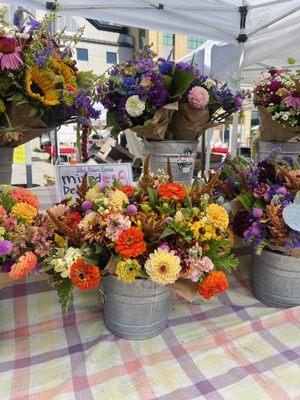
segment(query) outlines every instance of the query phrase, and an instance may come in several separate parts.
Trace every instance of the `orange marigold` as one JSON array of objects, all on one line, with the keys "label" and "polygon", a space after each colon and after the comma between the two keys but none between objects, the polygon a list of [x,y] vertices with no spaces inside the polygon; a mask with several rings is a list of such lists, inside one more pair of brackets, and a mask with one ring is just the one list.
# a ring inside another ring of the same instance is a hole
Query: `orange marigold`
[{"label": "orange marigold", "polygon": [[200,295],[206,299],[209,299],[220,294],[224,292],[228,289],[228,281],[226,276],[223,272],[219,271],[215,271],[207,275],[201,284],[197,286],[198,291]]},{"label": "orange marigold", "polygon": [[20,257],[17,263],[13,264],[11,270],[8,274],[9,275],[11,279],[15,280],[23,278],[29,274],[33,269],[36,265],[37,261],[37,259],[36,255],[32,252],[27,252],[22,256]]},{"label": "orange marigold", "polygon": [[38,210],[40,206],[37,196],[36,196],[26,189],[21,187],[17,187],[12,190],[12,195],[15,201],[28,204],[32,206]]},{"label": "orange marigold", "polygon": [[134,191],[134,187],[131,185],[122,185],[124,186],[120,186],[116,188],[121,191],[127,195],[129,197],[133,195]]},{"label": "orange marigold", "polygon": [[138,256],[145,252],[146,248],[146,244],[143,240],[144,236],[143,232],[139,229],[135,227],[131,227],[120,234],[117,241],[116,250],[124,259],[137,257]]},{"label": "orange marigold", "polygon": [[71,266],[70,277],[71,281],[75,286],[81,290],[88,290],[93,288],[98,285],[101,279],[99,268],[97,266],[89,265],[85,264],[84,258],[80,258]]},{"label": "orange marigold", "polygon": [[186,192],[183,186],[177,183],[165,183],[158,186],[157,192],[159,196],[167,200],[180,201],[181,201],[185,198],[186,194]]}]

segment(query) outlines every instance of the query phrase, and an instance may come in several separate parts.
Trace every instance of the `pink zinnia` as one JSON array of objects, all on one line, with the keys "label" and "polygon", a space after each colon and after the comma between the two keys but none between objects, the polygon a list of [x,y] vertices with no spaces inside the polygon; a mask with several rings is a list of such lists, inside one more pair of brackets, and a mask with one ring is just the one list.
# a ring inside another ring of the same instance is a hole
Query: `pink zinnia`
[{"label": "pink zinnia", "polygon": [[32,252],[27,252],[22,256],[20,257],[18,262],[12,265],[11,270],[8,275],[10,276],[10,278],[14,280],[21,279],[28,275],[35,267],[37,262],[37,258],[35,254]]},{"label": "pink zinnia", "polygon": [[283,101],[287,107],[291,107],[297,109],[299,109],[300,107],[300,98],[299,96],[295,96],[291,93],[289,91],[287,95],[283,100]]},{"label": "pink zinnia", "polygon": [[16,46],[16,41],[12,38],[3,38],[1,39],[0,40],[0,70],[4,70],[5,68],[9,69],[16,70],[20,67],[19,66],[23,64],[23,61],[20,54],[21,50],[19,46]]},{"label": "pink zinnia", "polygon": [[189,92],[187,97],[189,102],[191,106],[197,109],[202,109],[208,104],[209,100],[209,94],[206,89],[203,88],[199,86],[194,86]]},{"label": "pink zinnia", "polygon": [[4,219],[4,217],[5,219],[7,215],[6,211],[2,205],[0,205],[0,218]]},{"label": "pink zinnia", "polygon": [[119,213],[115,213],[117,214],[113,214],[109,215],[106,221],[107,226],[106,229],[106,235],[109,239],[113,241],[117,241],[119,237],[119,236],[123,231],[128,230],[131,226],[131,222],[129,218]]}]

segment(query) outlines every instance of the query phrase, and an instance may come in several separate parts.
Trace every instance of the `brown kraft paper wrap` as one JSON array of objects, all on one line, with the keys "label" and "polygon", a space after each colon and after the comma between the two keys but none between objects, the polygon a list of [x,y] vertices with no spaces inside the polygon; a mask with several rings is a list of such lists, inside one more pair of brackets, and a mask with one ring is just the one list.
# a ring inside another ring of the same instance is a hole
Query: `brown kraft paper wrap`
[{"label": "brown kraft paper wrap", "polygon": [[196,140],[210,126],[209,121],[210,118],[208,109],[207,108],[200,110],[194,109],[188,102],[179,103],[178,111],[175,111],[172,117],[170,127],[170,131],[173,139],[178,140],[190,140],[188,141]]},{"label": "brown kraft paper wrap", "polygon": [[[7,112],[12,125],[17,129],[14,130],[22,132],[22,136],[19,140],[4,144],[9,147],[15,147],[30,141],[44,133],[49,132],[55,128],[51,127],[47,127],[40,117],[34,116],[29,116],[29,111],[27,107],[22,105],[18,106],[16,103],[12,103]],[[3,145],[3,143],[0,144]]]},{"label": "brown kraft paper wrap", "polygon": [[178,103],[171,103],[166,105],[160,109],[154,114],[153,121],[150,125],[144,126],[138,126],[129,128],[136,133],[140,137],[147,139],[159,141],[164,140],[165,138],[171,116],[174,111],[178,109]]},{"label": "brown kraft paper wrap", "polygon": [[291,139],[296,137],[300,139],[300,127],[289,127],[285,128],[279,123],[275,120],[272,119],[272,115],[262,106],[259,106],[258,108],[260,120],[259,130],[260,132],[260,140],[270,142],[285,142]]}]

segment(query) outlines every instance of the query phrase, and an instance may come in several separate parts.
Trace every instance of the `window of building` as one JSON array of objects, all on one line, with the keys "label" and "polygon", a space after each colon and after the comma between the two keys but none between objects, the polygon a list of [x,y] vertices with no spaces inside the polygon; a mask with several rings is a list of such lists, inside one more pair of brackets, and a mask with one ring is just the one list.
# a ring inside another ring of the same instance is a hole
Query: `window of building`
[{"label": "window of building", "polygon": [[164,32],[163,35],[163,45],[167,45],[172,46],[174,45],[174,38],[173,34],[168,32]]},{"label": "window of building", "polygon": [[56,29],[59,31],[65,29],[67,33],[68,32],[75,32],[78,30],[79,26],[73,17],[72,17],[68,15],[58,15],[58,17],[56,23]]},{"label": "window of building", "polygon": [[206,40],[204,39],[199,38],[190,36],[188,38],[188,48],[191,49],[195,49],[202,45]]},{"label": "window of building", "polygon": [[141,48],[141,49],[145,47],[146,41],[146,30],[144,29],[139,29],[139,48]]},{"label": "window of building", "polygon": [[106,52],[106,60],[107,64],[116,64],[117,62],[117,53],[113,52]]},{"label": "window of building", "polygon": [[78,48],[76,49],[77,51],[77,59],[83,61],[88,61],[88,49],[82,48]]}]

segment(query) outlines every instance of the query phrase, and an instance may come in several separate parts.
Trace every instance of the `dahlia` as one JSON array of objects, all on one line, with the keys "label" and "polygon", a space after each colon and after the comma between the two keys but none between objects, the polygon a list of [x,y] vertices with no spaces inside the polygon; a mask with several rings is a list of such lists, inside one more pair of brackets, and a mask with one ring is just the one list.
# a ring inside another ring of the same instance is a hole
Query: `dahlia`
[{"label": "dahlia", "polygon": [[228,226],[229,222],[229,219],[228,214],[224,207],[217,204],[211,204],[207,207],[206,212],[206,216],[208,223],[215,227],[216,229],[220,229],[222,231],[226,230]]},{"label": "dahlia", "polygon": [[117,278],[125,282],[133,282],[139,275],[141,271],[141,266],[137,260],[133,259],[129,259],[121,261],[117,262],[117,267],[115,272],[117,276]]},{"label": "dahlia", "polygon": [[117,209],[122,209],[123,206],[129,204],[129,200],[126,194],[121,191],[117,189],[118,190],[111,190],[109,194],[109,207],[114,210]]},{"label": "dahlia", "polygon": [[122,258],[127,258],[136,257],[140,255],[145,252],[146,248],[146,244],[143,240],[144,236],[143,232],[139,229],[135,227],[132,227],[120,233],[117,243],[116,248],[116,252],[120,254]]},{"label": "dahlia", "polygon": [[197,286],[198,291],[200,295],[206,299],[209,299],[220,294],[224,292],[228,289],[228,281],[226,276],[223,272],[219,271],[215,271],[207,275],[201,284]]},{"label": "dahlia", "polygon": [[168,252],[160,248],[158,248],[155,252],[150,255],[145,264],[145,269],[152,281],[156,283],[165,285],[173,283],[178,279],[181,268],[180,263],[180,259],[178,256],[174,255],[174,251]]},{"label": "dahlia", "polygon": [[97,266],[89,265],[85,264],[84,258],[79,258],[71,267],[70,278],[72,283],[81,290],[87,290],[91,289],[95,287],[100,283],[101,277],[99,269]]},{"label": "dahlia", "polygon": [[26,203],[20,202],[22,203],[17,203],[12,207],[11,214],[17,218],[23,219],[24,220],[29,223],[32,223],[34,219],[37,215],[37,209],[31,205]]},{"label": "dahlia", "polygon": [[37,258],[35,254],[33,252],[29,251],[19,258],[18,262],[13,264],[11,268],[11,271],[7,274],[9,275],[11,279],[15,280],[23,278],[29,274],[35,267],[37,262]]},{"label": "dahlia", "polygon": [[186,194],[186,192],[183,186],[177,183],[165,183],[158,186],[157,192],[159,196],[167,200],[176,201],[181,201],[185,198]]},{"label": "dahlia", "polygon": [[192,107],[198,109],[202,109],[208,104],[209,100],[209,94],[206,89],[203,88],[199,86],[194,86],[189,92],[187,97],[189,102]]},{"label": "dahlia", "polygon": [[37,196],[33,195],[31,192],[24,188],[20,187],[19,187],[12,190],[12,195],[14,199],[16,202],[29,204],[38,210],[40,206]]},{"label": "dahlia", "polygon": [[99,185],[95,185],[94,187],[89,189],[86,194],[85,196],[85,200],[89,201],[93,203],[96,201],[100,194],[101,193]]},{"label": "dahlia", "polygon": [[141,100],[140,99],[138,95],[134,95],[130,97],[129,97],[126,102],[125,104],[125,108],[130,117],[138,117],[143,114],[143,113],[145,109],[145,102]]}]

